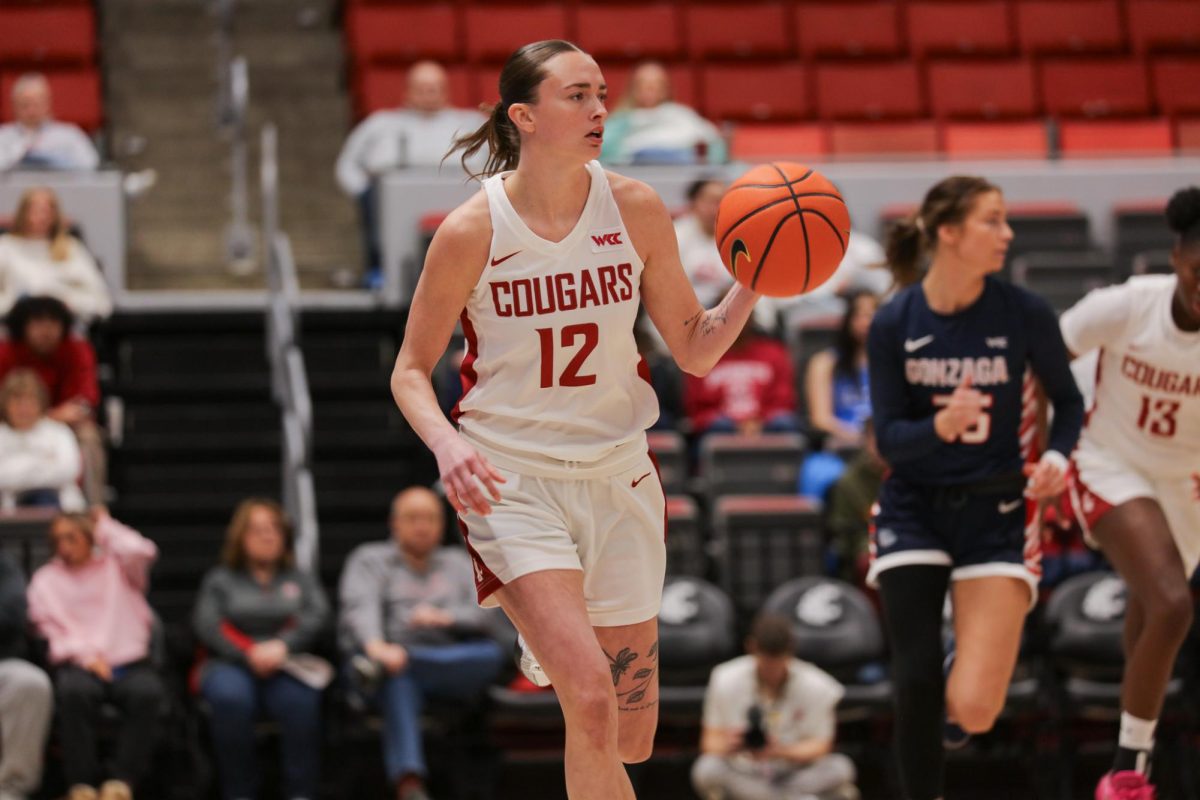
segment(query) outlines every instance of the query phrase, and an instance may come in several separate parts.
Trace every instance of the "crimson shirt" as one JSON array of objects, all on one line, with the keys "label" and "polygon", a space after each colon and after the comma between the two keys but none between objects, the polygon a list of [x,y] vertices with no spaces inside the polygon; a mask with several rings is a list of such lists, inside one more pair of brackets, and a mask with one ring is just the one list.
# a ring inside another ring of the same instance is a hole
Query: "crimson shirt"
[{"label": "crimson shirt", "polygon": [[48,389],[51,408],[77,398],[84,400],[94,409],[98,404],[100,396],[96,370],[96,358],[91,343],[79,337],[69,335],[49,357],[43,358],[37,355],[24,342],[0,341],[0,382],[11,370],[19,368],[30,368],[36,372]]},{"label": "crimson shirt", "polygon": [[761,336],[732,347],[704,378],[686,375],[685,410],[696,431],[704,431],[719,417],[727,417],[737,422],[750,419],[764,421],[781,412],[796,413],[796,401],[793,368],[788,351],[782,343],[769,337]]}]

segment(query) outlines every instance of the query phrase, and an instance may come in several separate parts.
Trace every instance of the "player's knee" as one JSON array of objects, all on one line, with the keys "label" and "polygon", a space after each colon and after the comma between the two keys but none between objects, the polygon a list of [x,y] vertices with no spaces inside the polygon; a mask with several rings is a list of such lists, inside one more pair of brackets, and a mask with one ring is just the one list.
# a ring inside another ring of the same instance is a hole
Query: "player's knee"
[{"label": "player's knee", "polygon": [[977,693],[967,697],[948,698],[947,702],[948,714],[959,726],[969,733],[974,734],[983,733],[991,729],[1003,706],[1004,698],[1002,694],[999,699],[980,696],[982,693]]},{"label": "player's knee", "polygon": [[595,741],[594,746],[601,748],[611,747],[610,742],[616,738],[617,714],[615,698],[610,679],[602,675],[577,675],[566,685],[561,683],[556,685],[564,712],[572,719],[573,727]]},{"label": "player's knee", "polygon": [[1182,581],[1164,582],[1155,586],[1149,597],[1144,598],[1147,626],[1155,626],[1165,633],[1181,640],[1185,637],[1192,625],[1194,610],[1193,602],[1188,585]]},{"label": "player's knee", "polygon": [[652,723],[633,726],[622,725],[619,734],[618,748],[621,760],[626,764],[639,763],[648,760],[652,753],[656,728],[656,724]]}]

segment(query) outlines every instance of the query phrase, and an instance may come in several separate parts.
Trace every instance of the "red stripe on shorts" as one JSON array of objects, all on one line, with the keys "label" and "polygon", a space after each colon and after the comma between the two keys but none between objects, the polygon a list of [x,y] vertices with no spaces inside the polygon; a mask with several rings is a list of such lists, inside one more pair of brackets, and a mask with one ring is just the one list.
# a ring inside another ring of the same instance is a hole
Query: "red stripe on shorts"
[{"label": "red stripe on shorts", "polygon": [[476,586],[478,603],[482,604],[484,600],[504,584],[489,568],[470,543],[469,530],[465,522],[460,518],[458,523],[465,545],[474,567],[473,572]]}]

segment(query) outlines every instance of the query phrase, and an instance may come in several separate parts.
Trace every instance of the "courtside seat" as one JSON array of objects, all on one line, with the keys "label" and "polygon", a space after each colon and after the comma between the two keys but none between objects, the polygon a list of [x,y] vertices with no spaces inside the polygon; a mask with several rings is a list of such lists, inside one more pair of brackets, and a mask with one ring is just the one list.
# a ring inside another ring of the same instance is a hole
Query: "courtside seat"
[{"label": "courtside seat", "polygon": [[1017,37],[1022,51],[1033,54],[1101,52],[1119,51],[1124,45],[1124,29],[1118,0],[1018,0],[1015,4]]},{"label": "courtside seat", "polygon": [[1097,117],[1142,115],[1150,112],[1149,84],[1145,63],[1139,59],[1117,58],[1113,59],[1056,59],[1043,62],[1040,68],[1040,86],[1044,108],[1048,114],[1072,117]]},{"label": "courtside seat", "polygon": [[899,56],[905,47],[900,33],[898,3],[875,0],[843,0],[839,2],[805,2],[796,5],[794,19],[796,40],[801,54],[807,58],[878,56]]},{"label": "courtside seat", "polygon": [[687,495],[668,495],[666,508],[667,522],[666,544],[667,558],[666,574],[702,578],[708,573],[708,557],[704,525],[699,509],[694,499]]},{"label": "courtside seat", "polygon": [[89,66],[95,62],[97,47],[95,16],[90,5],[39,7],[0,7],[0,64],[10,64],[27,66],[49,64],[67,64]]},{"label": "courtside seat", "polygon": [[677,722],[699,723],[704,694],[712,668],[739,654],[734,607],[728,596],[715,585],[695,577],[669,576],[665,581],[659,617],[659,643],[660,689],[663,715]]},{"label": "courtside seat", "polygon": [[502,62],[521,45],[534,41],[567,38],[568,30],[567,10],[559,4],[488,4],[467,6],[465,14],[466,53],[468,60]]},{"label": "courtside seat", "polygon": [[[75,124],[89,132],[96,132],[103,123],[100,77],[98,72],[92,67],[74,69],[53,69],[42,71],[50,85],[51,92],[55,102],[55,119]],[[0,77],[0,119],[9,120],[13,118],[11,103],[12,86],[20,75],[20,71],[6,71]]]},{"label": "courtside seat", "polygon": [[1021,121],[951,122],[942,125],[941,134],[942,147],[948,158],[1046,158],[1049,153],[1049,135],[1046,123],[1040,120]]},{"label": "courtside seat", "polygon": [[1011,204],[1008,210],[1008,221],[1014,232],[1014,237],[1010,250],[1010,255],[1028,251],[1063,250],[1078,251],[1092,248],[1089,217],[1073,203],[1053,202],[1026,202]]},{"label": "courtside seat", "polygon": [[1130,273],[1134,275],[1153,274],[1174,274],[1174,268],[1172,262],[1172,249],[1159,249],[1139,252],[1133,255],[1129,262],[1130,266]]},{"label": "courtside seat", "polygon": [[345,31],[348,51],[358,64],[389,62],[411,62],[425,57],[444,61],[453,61],[460,58],[458,16],[451,2],[420,5],[389,6],[353,5],[346,10]]},{"label": "courtside seat", "polygon": [[1175,236],[1168,226],[1164,214],[1166,199],[1124,204],[1114,208],[1115,244],[1118,280],[1138,271],[1134,267],[1134,261],[1139,255],[1143,256],[1142,272],[1154,270],[1163,260],[1155,254],[1169,250],[1174,246]]},{"label": "courtside seat", "polygon": [[1168,156],[1172,154],[1174,143],[1170,121],[1164,118],[1090,121],[1078,120],[1062,121],[1059,126],[1059,137],[1060,149],[1062,157],[1145,156]]},{"label": "courtside seat", "polygon": [[736,160],[763,161],[779,158],[797,158],[808,159],[821,156],[828,152],[827,132],[823,124],[817,123],[741,123],[734,128],[730,148],[731,157]]},{"label": "courtside seat", "polygon": [[678,7],[668,1],[642,4],[585,3],[578,6],[576,20],[577,40],[580,46],[598,59],[617,58],[639,59],[643,58],[674,59],[682,54],[682,39]]},{"label": "courtside seat", "polygon": [[860,122],[843,122],[832,125],[830,129],[830,152],[836,156],[847,159],[918,158],[928,158],[941,152],[938,125],[930,119],[909,121]]},{"label": "courtside seat", "polygon": [[1190,52],[1195,53],[1200,47],[1200,5],[1192,0],[1134,0],[1126,4],[1129,35],[1134,50],[1138,52],[1169,51]]},{"label": "courtside seat", "polygon": [[782,62],[775,64],[733,64],[707,65],[701,68],[702,110],[708,118],[715,120],[790,120],[808,116],[811,108],[806,69],[796,62]]},{"label": "courtside seat", "polygon": [[[1200,57],[1171,56],[1157,58],[1151,65],[1151,76],[1155,102],[1159,111],[1165,115],[1176,116],[1200,114],[1200,82],[1197,78],[1200,74]],[[1200,12],[1200,4],[1196,4],[1196,9]]]},{"label": "courtside seat", "polygon": [[984,60],[957,60],[929,62],[926,69],[928,95],[932,112],[936,117],[981,119],[1034,117],[1037,112],[1036,77],[1032,61],[1028,59]]},{"label": "courtside seat", "polygon": [[1052,307],[1061,312],[1072,306],[1090,290],[1108,285],[1114,282],[1116,274],[1111,257],[1106,253],[1092,250],[1082,251],[1069,251],[1025,252],[1012,260],[1012,278],[1014,283],[1026,287],[1046,300]]},{"label": "courtside seat", "polygon": [[689,55],[695,60],[717,57],[758,58],[788,56],[791,51],[785,6],[779,2],[744,2],[740,3],[683,3],[685,33]]},{"label": "courtside seat", "polygon": [[802,435],[794,433],[768,433],[752,436],[713,433],[704,437],[700,446],[699,464],[700,482],[705,494],[712,500],[729,494],[790,494],[796,490],[800,460],[807,442]]},{"label": "courtside seat", "polygon": [[1011,53],[1015,42],[1008,3],[1003,0],[975,0],[966,2],[909,2],[905,4],[909,48],[912,55],[918,58],[934,55],[999,55]]},{"label": "courtside seat", "polygon": [[816,72],[816,100],[818,116],[824,119],[881,119],[917,117],[923,114],[925,105],[917,66],[910,60],[873,63],[826,63],[818,66]]}]

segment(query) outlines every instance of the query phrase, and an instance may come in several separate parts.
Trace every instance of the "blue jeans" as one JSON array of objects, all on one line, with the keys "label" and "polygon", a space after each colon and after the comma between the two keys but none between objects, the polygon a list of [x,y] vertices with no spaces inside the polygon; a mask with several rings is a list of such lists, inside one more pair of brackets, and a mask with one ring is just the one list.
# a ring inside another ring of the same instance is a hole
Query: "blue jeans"
[{"label": "blue jeans", "polygon": [[227,800],[239,800],[257,797],[258,781],[254,727],[261,710],[280,725],[281,759],[285,797],[316,799],[319,779],[321,694],[290,676],[279,672],[266,679],[257,678],[248,668],[222,661],[211,661],[205,667],[200,693],[211,709],[210,727],[213,745],[218,764],[222,795]]},{"label": "blue jeans", "polygon": [[408,649],[409,663],[399,674],[388,677],[380,688],[378,698],[385,721],[383,741],[385,767],[389,778],[393,783],[409,773],[424,777],[427,773],[423,750],[420,719],[425,700],[431,697],[454,700],[475,701],[481,698],[486,689],[496,678],[505,660],[504,650],[493,640],[479,640],[444,646],[415,646]]},{"label": "blue jeans", "polygon": [[[778,412],[763,421],[762,429],[764,433],[787,433],[799,431],[799,423],[796,415],[788,412]],[[736,433],[738,429],[737,422],[726,416],[718,416],[703,433]]]}]

